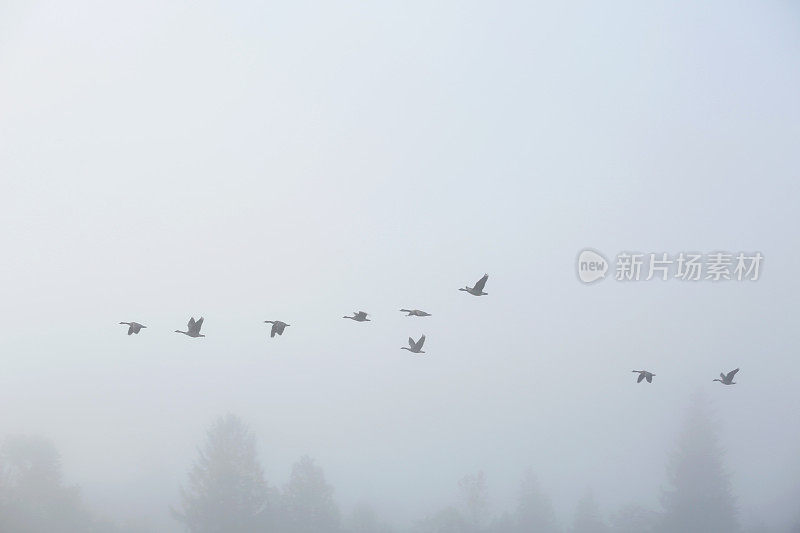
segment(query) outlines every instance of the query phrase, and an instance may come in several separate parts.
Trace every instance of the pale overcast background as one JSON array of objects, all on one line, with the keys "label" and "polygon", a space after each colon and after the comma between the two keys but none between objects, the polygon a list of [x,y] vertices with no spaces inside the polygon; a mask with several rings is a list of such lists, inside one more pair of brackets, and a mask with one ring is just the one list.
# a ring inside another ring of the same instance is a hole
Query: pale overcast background
[{"label": "pale overcast background", "polygon": [[[255,431],[269,484],[283,485],[292,462],[307,452],[324,468],[343,510],[367,500],[399,527],[452,501],[459,477],[484,469],[494,511],[512,507],[521,471],[531,466],[566,524],[586,487],[592,487],[604,513],[632,500],[657,507],[667,459],[693,392],[703,391],[713,404],[744,523],[783,524],[794,517],[800,492],[800,359],[798,355],[800,107],[800,10],[794,2],[161,2],[19,2],[0,2],[0,435],[40,434],[52,439],[63,457],[66,482],[80,484],[88,506],[116,518],[148,516],[158,531],[180,531],[169,515],[207,427],[218,415],[235,412]],[[758,282],[603,282],[586,287],[576,279],[575,257],[584,246],[605,252],[760,251],[765,258]],[[191,316],[205,316],[204,340],[175,334]],[[487,296],[478,299],[456,290],[488,273]],[[429,339],[420,358],[398,348],[424,332]],[[711,382],[719,372],[741,367],[735,388]],[[283,337],[268,339],[267,318],[291,323]],[[370,312],[374,322],[361,324],[340,318],[358,308]],[[655,371],[655,383],[635,385],[634,367]],[[428,319],[406,318],[397,310],[408,306],[433,313]],[[149,325],[139,336],[126,336],[122,320]]]}]

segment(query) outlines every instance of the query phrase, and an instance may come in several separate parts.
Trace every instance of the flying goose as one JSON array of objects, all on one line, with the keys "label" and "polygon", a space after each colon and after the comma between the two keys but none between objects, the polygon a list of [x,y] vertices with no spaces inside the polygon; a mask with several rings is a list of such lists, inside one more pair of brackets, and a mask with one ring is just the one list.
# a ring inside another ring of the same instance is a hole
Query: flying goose
[{"label": "flying goose", "polygon": [[408,342],[410,347],[401,347],[401,348],[417,354],[422,353],[426,353],[422,349],[426,338],[424,334],[423,334],[418,341],[414,341],[413,338],[409,337]]},{"label": "flying goose", "polygon": [[367,318],[367,313],[366,313],[362,311],[356,311],[358,312],[354,312],[354,316],[344,316],[343,318],[351,319],[355,321],[360,322],[371,321],[371,320]]},{"label": "flying goose", "polygon": [[199,320],[195,321],[194,317],[191,317],[187,325],[187,331],[175,330],[175,332],[182,333],[188,336],[196,338],[199,337],[205,337],[205,335],[199,333],[204,319],[202,316]]},{"label": "flying goose", "polygon": [[407,316],[416,316],[420,317],[431,316],[429,313],[416,309],[412,310],[406,309],[402,309],[399,311],[407,313],[406,317]]},{"label": "flying goose", "polygon": [[128,335],[134,334],[138,334],[142,328],[147,328],[147,326],[140,324],[136,322],[119,322],[120,325],[129,325],[128,331]]},{"label": "flying goose", "polygon": [[631,372],[638,373],[639,375],[637,380],[637,384],[638,383],[642,382],[642,380],[646,379],[648,383],[652,383],[652,378],[656,375],[646,370],[634,370]]},{"label": "flying goose", "polygon": [[282,335],[284,331],[285,327],[289,326],[289,324],[278,320],[274,321],[270,320],[267,320],[263,322],[272,324],[271,330],[270,337],[274,337],[276,335]]},{"label": "flying goose", "polygon": [[720,373],[720,379],[715,379],[712,381],[718,381],[725,385],[732,385],[737,383],[733,381],[734,377],[739,370],[739,368],[736,368],[728,373],[727,375]]},{"label": "flying goose", "polygon": [[483,290],[488,279],[488,274],[485,274],[482,278],[475,283],[474,287],[467,287],[458,289],[461,291],[465,291],[475,296],[487,295],[489,293],[483,292]]}]

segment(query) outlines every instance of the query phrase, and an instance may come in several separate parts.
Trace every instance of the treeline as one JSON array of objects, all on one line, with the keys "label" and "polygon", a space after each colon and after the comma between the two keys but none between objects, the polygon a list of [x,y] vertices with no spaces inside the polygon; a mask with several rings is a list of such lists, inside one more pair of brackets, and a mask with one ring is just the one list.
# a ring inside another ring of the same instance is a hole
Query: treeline
[{"label": "treeline", "polygon": [[[190,533],[615,533],[757,533],[773,531],[762,527],[745,531],[741,526],[713,424],[702,402],[697,402],[689,412],[667,467],[668,487],[663,490],[660,509],[651,509],[632,503],[605,517],[590,490],[577,502],[571,524],[559,524],[550,500],[531,470],[522,473],[516,499],[499,515],[490,511],[488,481],[482,472],[466,476],[454,485],[453,504],[416,520],[408,527],[396,530],[385,523],[368,504],[361,504],[343,516],[334,499],[334,490],[318,463],[305,455],[292,466],[288,481],[281,487],[269,485],[258,459],[256,437],[242,420],[231,414],[222,417],[209,428],[181,491],[180,500],[169,508],[174,518]],[[60,459],[52,443],[37,437],[8,438],[0,451],[0,532],[60,533],[65,532],[138,533],[146,530],[98,520],[83,508],[78,488],[63,484]],[[800,533],[800,519],[796,525],[784,531]]]},{"label": "treeline", "polygon": [[99,519],[87,510],[82,503],[78,487],[65,485],[62,478],[61,459],[54,445],[48,440],[40,437],[14,436],[6,439],[0,451],[0,533],[76,533],[80,532],[95,533],[134,533],[136,530]]},{"label": "treeline", "polygon": [[262,468],[257,459],[255,437],[238,417],[230,414],[219,419],[208,431],[205,442],[193,467],[189,473],[187,485],[181,489],[181,508],[172,510],[173,515],[191,532],[254,532],[258,531],[305,532],[329,532],[340,531],[340,512],[333,498],[333,487],[326,481],[322,468],[306,455],[292,466],[289,482],[280,490],[267,485]]}]

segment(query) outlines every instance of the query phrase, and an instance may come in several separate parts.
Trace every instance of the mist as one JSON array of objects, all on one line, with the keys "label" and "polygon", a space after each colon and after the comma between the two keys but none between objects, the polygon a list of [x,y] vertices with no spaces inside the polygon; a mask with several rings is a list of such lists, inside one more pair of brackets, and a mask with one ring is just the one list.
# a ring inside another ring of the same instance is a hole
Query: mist
[{"label": "mist", "polygon": [[[799,11],[793,2],[615,2],[607,3],[471,2],[11,2],[0,7],[0,531],[421,533],[430,532],[794,532],[800,530],[800,428],[796,312],[800,255],[796,243],[800,126]],[[722,253],[764,256],[758,280],[644,280],[619,281],[613,264],[620,254]],[[576,274],[576,258],[585,249],[597,250],[611,265],[605,279],[583,284]],[[203,318],[200,338],[180,334],[191,318]],[[425,334],[424,355],[401,350]],[[487,272],[483,296],[457,290],[473,286]],[[734,386],[711,381],[739,367]],[[368,312],[368,323],[341,318],[358,311]],[[655,373],[651,383],[638,381],[634,369]],[[290,324],[275,337],[267,320]],[[431,316],[408,316],[399,309],[424,310]],[[148,326],[128,336],[129,321]]]}]

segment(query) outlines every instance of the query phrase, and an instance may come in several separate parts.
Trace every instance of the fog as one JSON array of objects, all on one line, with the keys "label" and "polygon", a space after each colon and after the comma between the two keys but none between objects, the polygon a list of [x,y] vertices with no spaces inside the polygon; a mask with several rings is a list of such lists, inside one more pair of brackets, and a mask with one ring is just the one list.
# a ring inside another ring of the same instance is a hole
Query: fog
[{"label": "fog", "polygon": [[[284,2],[11,2],[0,3],[0,530],[18,531],[123,531],[442,531],[796,531],[800,526],[800,402],[797,318],[800,139],[800,10],[792,2]],[[618,253],[760,252],[764,258],[758,281],[616,281],[612,267],[605,280],[585,285],[576,276],[576,257],[589,247],[613,262]],[[203,472],[200,450],[212,458],[219,438],[241,451],[254,500],[247,509],[213,508],[192,496],[190,472]],[[236,526],[187,526],[186,511],[253,518]],[[204,339],[173,333],[202,315]],[[458,292],[488,272],[485,297]],[[272,339],[266,320],[283,320],[291,326]],[[425,333],[424,355],[400,350]],[[740,367],[734,387],[711,380]],[[637,383],[632,368],[655,372],[653,383]],[[138,321],[148,328],[129,336],[120,321]],[[341,319],[357,309],[369,313],[370,323]],[[405,317],[400,308],[426,310],[430,317]],[[719,506],[689,508],[707,497]]]}]

